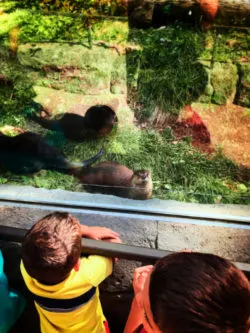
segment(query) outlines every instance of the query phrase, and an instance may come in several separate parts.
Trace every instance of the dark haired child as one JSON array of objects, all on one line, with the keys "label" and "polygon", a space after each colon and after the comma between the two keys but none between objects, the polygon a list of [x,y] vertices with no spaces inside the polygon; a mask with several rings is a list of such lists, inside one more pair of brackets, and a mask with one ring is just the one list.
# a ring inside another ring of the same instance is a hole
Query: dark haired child
[{"label": "dark haired child", "polygon": [[144,266],[135,270],[133,284],[135,296],[131,308],[129,317],[125,328],[124,333],[230,333],[250,333],[250,286],[247,277],[229,261],[215,255],[189,252],[182,252],[173,254],[158,260],[155,266]]},{"label": "dark haired child", "polygon": [[80,258],[82,246],[81,245],[81,238],[84,236],[95,239],[104,239],[115,242],[121,242],[118,234],[107,228],[99,227],[90,227],[81,225],[77,219],[67,213],[53,213],[39,220],[28,232],[22,245],[22,254],[21,271],[26,285],[33,296],[36,308],[39,314],[41,331],[43,333],[100,333],[109,332],[108,325],[104,316],[99,298],[99,294],[98,285],[112,273],[113,264],[112,259],[95,255],[91,255],[87,257]]}]

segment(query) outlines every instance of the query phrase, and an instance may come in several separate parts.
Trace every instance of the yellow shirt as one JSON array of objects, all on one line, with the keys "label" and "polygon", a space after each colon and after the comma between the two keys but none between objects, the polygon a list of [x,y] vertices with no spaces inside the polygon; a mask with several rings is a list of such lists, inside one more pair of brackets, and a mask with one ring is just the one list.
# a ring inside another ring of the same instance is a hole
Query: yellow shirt
[{"label": "yellow shirt", "polygon": [[22,261],[21,264],[21,272],[27,287],[33,294],[50,299],[57,300],[65,300],[73,299],[87,292],[93,287],[97,287],[95,292],[92,298],[82,305],[63,312],[64,310],[47,311],[42,304],[41,307],[36,301],[34,302],[40,317],[41,333],[105,333],[104,323],[105,319],[99,298],[99,294],[98,285],[107,277],[112,273],[112,261],[111,259],[99,256],[92,255],[86,258],[82,258],[79,270],[77,272],[73,269],[67,279],[60,283],[55,285],[45,285],[40,283],[29,275],[25,269]]}]

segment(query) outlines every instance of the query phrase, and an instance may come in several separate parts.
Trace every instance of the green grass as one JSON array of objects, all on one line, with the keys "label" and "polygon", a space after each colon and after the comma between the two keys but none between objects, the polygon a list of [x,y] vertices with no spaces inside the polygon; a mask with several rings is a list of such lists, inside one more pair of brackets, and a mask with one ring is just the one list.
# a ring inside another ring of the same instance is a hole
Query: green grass
[{"label": "green grass", "polygon": [[24,107],[35,95],[32,87],[32,83],[28,77],[29,69],[22,67],[16,58],[10,56],[6,48],[0,46],[0,51],[1,73],[13,82],[13,86],[8,86],[4,84],[0,84],[0,98],[2,102],[0,106],[0,111],[1,115],[0,120],[0,127],[6,124],[20,127],[25,126],[26,122],[25,116],[22,112]]},{"label": "green grass", "polygon": [[[197,61],[204,50],[204,35],[194,29],[183,27],[179,25],[173,25],[160,30],[150,29],[145,31],[132,30],[130,33],[130,41],[141,46],[141,50],[128,56],[127,62],[129,74],[129,84],[136,74],[138,77],[137,96],[139,101],[143,106],[141,113],[142,118],[151,117],[157,105],[163,112],[178,114],[183,106],[197,100],[204,91],[208,81],[208,77],[204,67]],[[136,73],[139,61],[140,67],[140,71]]]},{"label": "green grass", "polygon": [[[209,160],[206,155],[201,153],[183,140],[174,145],[170,133],[166,132],[162,135],[153,130],[136,131],[132,133],[130,128],[123,128],[114,133],[110,136],[110,140],[106,145],[106,151],[101,160],[109,160],[116,161],[133,169],[151,169],[154,185],[153,197],[164,199],[172,199],[183,201],[206,203],[227,203],[250,204],[250,183],[241,183],[237,181],[236,176],[237,167],[219,153]],[[82,186],[71,176],[52,171],[42,171],[36,174],[28,176],[19,176],[8,173],[4,174],[0,177],[0,183],[7,183],[29,185],[51,189],[63,189],[75,191],[83,191]],[[43,131],[51,143],[61,147],[70,160],[80,161],[88,158],[96,154],[103,145],[102,139],[89,142],[85,142],[77,144],[71,142],[58,139],[58,134],[48,131]]]}]

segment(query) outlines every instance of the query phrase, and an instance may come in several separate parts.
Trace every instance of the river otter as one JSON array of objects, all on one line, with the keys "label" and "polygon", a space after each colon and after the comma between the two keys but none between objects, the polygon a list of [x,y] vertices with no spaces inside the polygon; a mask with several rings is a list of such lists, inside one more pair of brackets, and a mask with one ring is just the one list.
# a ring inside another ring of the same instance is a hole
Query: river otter
[{"label": "river otter", "polygon": [[63,153],[62,153],[56,148],[47,143],[40,135],[31,132],[27,132],[11,137],[7,136],[0,132],[0,168],[4,170],[19,174],[33,173],[41,170],[42,169],[47,169],[56,170],[60,172],[70,172],[75,169],[85,167],[93,163],[99,159],[105,150],[103,148],[99,153],[88,160],[81,162],[74,162],[68,161]]},{"label": "river otter", "polygon": [[29,117],[34,121],[44,127],[48,129],[56,131],[60,131],[64,133],[65,137],[71,140],[80,141],[91,138],[94,138],[102,136],[106,136],[112,129],[117,120],[115,112],[109,107],[105,105],[98,105],[90,107],[86,112],[85,116],[81,116],[77,114],[71,113],[66,113],[62,115],[59,115],[53,118],[37,103],[33,103],[32,109],[38,111],[44,111],[47,115],[46,117],[38,116],[35,112],[29,113]]},{"label": "river otter", "polygon": [[115,162],[105,161],[95,166],[87,168],[78,169],[73,172],[76,177],[84,184],[87,184],[86,189],[91,192],[97,192],[105,194],[111,194],[116,195],[122,197],[140,200],[145,200],[150,198],[152,194],[152,181],[150,171],[146,170],[142,170],[134,171],[126,167]]}]

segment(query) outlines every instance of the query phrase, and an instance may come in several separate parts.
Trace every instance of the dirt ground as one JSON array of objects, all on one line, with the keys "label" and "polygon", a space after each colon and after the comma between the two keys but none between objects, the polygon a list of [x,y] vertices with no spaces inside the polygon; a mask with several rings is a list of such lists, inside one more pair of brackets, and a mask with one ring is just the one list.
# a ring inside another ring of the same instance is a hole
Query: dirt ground
[{"label": "dirt ground", "polygon": [[[221,148],[226,157],[234,161],[237,165],[241,165],[250,169],[250,115],[246,113],[249,110],[240,106],[232,104],[220,106],[212,104],[210,105],[206,104],[194,103],[192,106],[192,111],[199,115],[210,136],[210,142],[204,142],[204,140],[197,140],[193,136],[193,144],[204,151],[211,152]],[[182,113],[181,118],[186,119],[186,115]],[[183,113],[187,113],[186,109]]]}]

